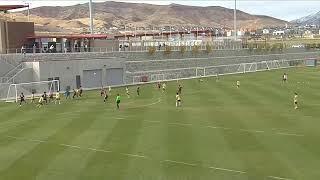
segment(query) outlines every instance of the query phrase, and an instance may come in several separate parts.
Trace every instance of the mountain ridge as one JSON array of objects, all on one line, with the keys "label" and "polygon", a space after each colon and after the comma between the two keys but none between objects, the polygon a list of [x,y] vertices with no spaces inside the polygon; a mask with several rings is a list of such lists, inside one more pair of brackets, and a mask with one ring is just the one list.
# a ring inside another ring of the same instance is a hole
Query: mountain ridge
[{"label": "mountain ridge", "polygon": [[[230,9],[219,6],[194,6],[175,4],[175,3],[167,5],[157,5],[142,3],[130,3],[110,1],[93,3],[94,21],[96,29],[97,28],[123,27],[125,25],[129,27],[166,26],[170,25],[175,26],[188,26],[221,27],[233,28],[233,9]],[[30,9],[31,20],[35,21],[36,27],[40,27],[50,29],[50,27],[57,27],[72,31],[78,31],[82,28],[88,28],[89,21],[88,18],[89,16],[88,3],[84,4],[79,4],[71,6],[65,6],[61,7],[57,6],[46,6]],[[238,27],[245,29],[255,29],[265,27],[285,26],[285,24],[289,22],[272,17],[261,15],[254,15],[238,10],[237,13]],[[27,14],[27,10],[21,12],[15,13],[17,19],[21,18]],[[46,20],[48,24],[45,24]]]}]

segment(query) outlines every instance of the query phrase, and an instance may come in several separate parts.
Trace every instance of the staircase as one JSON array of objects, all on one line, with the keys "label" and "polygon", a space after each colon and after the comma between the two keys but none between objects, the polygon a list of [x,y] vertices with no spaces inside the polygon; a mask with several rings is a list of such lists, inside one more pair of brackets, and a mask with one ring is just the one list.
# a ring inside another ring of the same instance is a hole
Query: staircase
[{"label": "staircase", "polygon": [[17,65],[12,69],[11,70],[1,77],[0,78],[0,83],[14,83],[13,81],[15,76],[20,72],[23,70],[23,65],[24,64],[20,63]]}]

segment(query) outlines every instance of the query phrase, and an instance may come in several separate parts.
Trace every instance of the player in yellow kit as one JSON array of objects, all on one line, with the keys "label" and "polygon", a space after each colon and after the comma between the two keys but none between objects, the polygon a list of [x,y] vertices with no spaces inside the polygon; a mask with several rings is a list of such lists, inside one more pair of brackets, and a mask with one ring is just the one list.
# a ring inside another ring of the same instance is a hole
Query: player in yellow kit
[{"label": "player in yellow kit", "polygon": [[44,100],[44,96],[41,96],[39,99],[37,106],[38,107],[39,107],[43,106]]},{"label": "player in yellow kit", "polygon": [[298,94],[296,93],[294,93],[294,99],[293,97],[294,103],[294,108],[297,109],[298,109]]},{"label": "player in yellow kit", "polygon": [[55,104],[57,104],[57,101],[60,105],[61,103],[60,99],[60,95],[59,91],[57,91],[55,97]]},{"label": "player in yellow kit", "polygon": [[176,107],[181,106],[181,98],[179,94],[180,93],[176,93]]},{"label": "player in yellow kit", "polygon": [[237,88],[240,88],[240,81],[238,80],[237,79],[236,84]]}]

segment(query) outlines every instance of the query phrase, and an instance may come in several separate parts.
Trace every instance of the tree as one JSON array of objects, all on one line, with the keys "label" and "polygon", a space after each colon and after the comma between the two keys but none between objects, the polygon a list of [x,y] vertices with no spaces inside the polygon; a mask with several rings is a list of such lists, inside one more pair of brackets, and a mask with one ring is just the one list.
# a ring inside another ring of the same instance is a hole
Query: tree
[{"label": "tree", "polygon": [[156,51],[156,48],[152,46],[153,47],[149,47],[148,49],[149,55],[154,55]]},{"label": "tree", "polygon": [[172,47],[170,46],[165,46],[164,54],[167,55],[169,55],[172,51]]},{"label": "tree", "polygon": [[186,50],[186,46],[182,45],[184,46],[180,46],[180,53],[183,54],[184,54]]},{"label": "tree", "polygon": [[195,45],[192,47],[192,54],[197,55],[199,53],[200,47],[201,46]]},{"label": "tree", "polygon": [[212,44],[211,46],[208,42],[206,45],[206,53],[209,54],[213,52],[213,49]]}]

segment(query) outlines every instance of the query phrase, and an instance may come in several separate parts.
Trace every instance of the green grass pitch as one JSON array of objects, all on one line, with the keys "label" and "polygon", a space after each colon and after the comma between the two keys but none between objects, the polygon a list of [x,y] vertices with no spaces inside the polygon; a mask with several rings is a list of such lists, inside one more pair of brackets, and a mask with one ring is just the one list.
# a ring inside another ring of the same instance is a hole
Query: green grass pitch
[{"label": "green grass pitch", "polygon": [[[320,69],[314,68],[297,68],[273,71],[223,76],[217,82],[215,77],[203,79],[202,83],[196,79],[179,81],[183,85],[182,96],[182,107],[175,108],[176,81],[167,83],[167,92],[163,93],[157,90],[154,84],[141,86],[141,95],[137,98],[135,87],[130,87],[131,98],[126,97],[124,88],[114,89],[108,103],[104,104],[99,91],[87,91],[81,99],[62,101],[61,105],[50,104],[37,109],[33,104],[23,105],[0,103],[0,180],[7,180],[155,180],[265,180],[269,179],[290,180],[320,180],[320,147],[319,143],[320,131],[320,85],[319,81]],[[115,108],[115,93],[122,94],[120,111]],[[295,111],[293,103],[294,92],[299,93],[299,109]],[[289,82],[285,84],[281,82],[284,71],[288,73]],[[237,90],[234,84],[239,79],[242,86]]]}]

